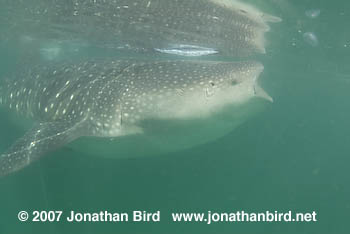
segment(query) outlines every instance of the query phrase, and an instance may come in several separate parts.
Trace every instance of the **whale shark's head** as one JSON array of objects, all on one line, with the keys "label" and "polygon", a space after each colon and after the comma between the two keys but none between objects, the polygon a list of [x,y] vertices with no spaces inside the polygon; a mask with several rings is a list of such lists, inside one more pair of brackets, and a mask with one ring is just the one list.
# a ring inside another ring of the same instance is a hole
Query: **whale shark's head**
[{"label": "whale shark's head", "polygon": [[[238,105],[246,101],[255,96],[261,96],[259,91],[262,90],[257,84],[257,79],[264,68],[259,62],[226,62],[196,61],[168,61],[166,62],[159,62],[158,65],[146,63],[144,65],[130,68],[124,73],[129,77],[127,88],[128,92],[127,97],[122,97],[121,102],[128,112],[128,117],[132,118],[133,114],[137,112],[134,116],[140,117],[142,119],[150,117],[157,118],[192,118],[205,117],[215,112],[228,105],[234,104]],[[131,80],[130,77],[136,77]]]}]

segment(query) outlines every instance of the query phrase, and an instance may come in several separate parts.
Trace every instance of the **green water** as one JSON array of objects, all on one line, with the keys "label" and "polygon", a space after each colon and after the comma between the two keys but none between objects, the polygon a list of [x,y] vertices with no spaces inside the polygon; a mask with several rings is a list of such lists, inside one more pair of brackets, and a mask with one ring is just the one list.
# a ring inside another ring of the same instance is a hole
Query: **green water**
[{"label": "green water", "polygon": [[[283,22],[273,26],[267,37],[268,43],[267,54],[258,59],[266,66],[261,78],[263,86],[275,100],[273,104],[268,105],[265,111],[255,116],[225,137],[189,150],[151,158],[114,160],[88,156],[66,148],[53,153],[16,174],[0,179],[0,234],[34,233],[59,234],[155,233],[170,234],[236,233],[245,234],[257,233],[276,234],[350,234],[350,188],[349,184],[350,126],[349,102],[350,98],[350,31],[348,25],[350,21],[350,4],[346,1],[258,1],[261,7],[282,18]],[[161,222],[85,223],[52,222],[47,223],[20,222],[17,218],[18,211],[30,211],[39,210],[61,210],[67,213],[72,210],[79,212],[98,212],[102,210],[113,212],[131,212],[135,210],[161,211]],[[207,224],[203,223],[175,223],[171,221],[171,212],[234,212],[243,210],[247,212],[262,212],[268,211],[317,212],[317,222],[284,222],[258,223],[240,222]],[[1,120],[0,146],[2,151],[24,132]],[[8,48],[1,48],[1,74],[12,69],[18,53]],[[312,46],[301,36],[305,32],[313,32],[319,40],[318,46]],[[306,17],[305,10],[320,9],[322,14],[313,19]]]}]

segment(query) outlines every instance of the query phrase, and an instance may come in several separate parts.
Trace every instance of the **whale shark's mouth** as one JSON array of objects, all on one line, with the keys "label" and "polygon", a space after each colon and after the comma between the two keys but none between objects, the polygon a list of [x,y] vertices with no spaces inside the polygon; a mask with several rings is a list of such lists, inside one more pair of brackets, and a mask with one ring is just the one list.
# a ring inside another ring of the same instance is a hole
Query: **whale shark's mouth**
[{"label": "whale shark's mouth", "polygon": [[271,102],[273,102],[273,98],[262,88],[261,87],[256,81],[255,84],[253,86],[254,95],[257,97],[259,97]]}]

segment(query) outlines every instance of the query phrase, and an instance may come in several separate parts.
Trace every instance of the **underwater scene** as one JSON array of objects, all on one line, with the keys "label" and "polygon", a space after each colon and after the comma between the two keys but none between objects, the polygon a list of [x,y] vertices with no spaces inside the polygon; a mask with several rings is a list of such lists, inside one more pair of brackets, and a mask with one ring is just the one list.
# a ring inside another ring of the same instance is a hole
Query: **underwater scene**
[{"label": "underwater scene", "polygon": [[350,29],[350,3],[346,1],[306,0],[302,1],[280,0],[0,0],[0,234],[148,234],[222,234],[229,233],[252,234],[350,234],[350,186],[349,182],[350,160],[350,65]]}]

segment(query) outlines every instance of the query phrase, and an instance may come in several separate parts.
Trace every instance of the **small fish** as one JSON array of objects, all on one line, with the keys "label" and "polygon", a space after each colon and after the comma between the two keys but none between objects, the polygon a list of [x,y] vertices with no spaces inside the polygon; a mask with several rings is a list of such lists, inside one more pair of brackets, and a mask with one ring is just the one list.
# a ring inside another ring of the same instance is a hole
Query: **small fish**
[{"label": "small fish", "polygon": [[174,45],[173,47],[167,48],[159,49],[161,48],[155,48],[156,51],[163,53],[172,54],[176,55],[193,57],[209,55],[216,54],[218,53],[218,51],[211,48],[207,48],[198,46],[190,45]]},{"label": "small fish", "polygon": [[306,10],[305,13],[306,16],[312,19],[316,18],[320,15],[321,11],[320,9],[309,9],[311,10]]},{"label": "small fish", "polygon": [[311,45],[313,47],[317,47],[319,45],[319,41],[315,33],[311,32],[306,32],[303,34],[303,38],[307,44]]}]

